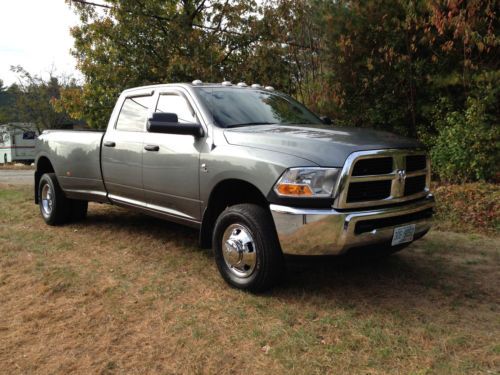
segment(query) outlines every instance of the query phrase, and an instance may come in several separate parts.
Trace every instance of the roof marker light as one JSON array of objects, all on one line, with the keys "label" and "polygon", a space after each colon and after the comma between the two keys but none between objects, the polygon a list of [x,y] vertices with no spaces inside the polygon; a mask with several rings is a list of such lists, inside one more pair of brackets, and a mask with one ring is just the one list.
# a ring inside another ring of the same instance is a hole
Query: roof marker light
[{"label": "roof marker light", "polygon": [[250,86],[253,88],[262,88],[262,86],[260,84],[256,83],[255,83]]},{"label": "roof marker light", "polygon": [[203,82],[201,80],[197,79],[195,80],[193,80],[192,83],[194,85],[201,85]]},{"label": "roof marker light", "polygon": [[239,87],[248,87],[248,85],[244,82],[240,82],[236,85]]},{"label": "roof marker light", "polygon": [[232,86],[232,85],[231,81],[223,81],[222,84],[224,86]]},{"label": "roof marker light", "polygon": [[270,91],[274,91],[274,87],[270,86],[266,86],[265,89],[266,90]]}]

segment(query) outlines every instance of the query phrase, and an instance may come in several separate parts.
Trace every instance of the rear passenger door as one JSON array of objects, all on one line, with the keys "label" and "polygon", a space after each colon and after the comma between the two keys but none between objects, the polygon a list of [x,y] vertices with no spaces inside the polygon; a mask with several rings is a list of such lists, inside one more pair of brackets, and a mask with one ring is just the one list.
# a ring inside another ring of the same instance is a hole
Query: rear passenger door
[{"label": "rear passenger door", "polygon": [[102,171],[107,191],[111,200],[133,205],[146,206],[145,202],[142,179],[142,160],[143,140],[145,132],[147,119],[152,107],[153,99],[152,91],[144,94],[138,93],[125,97],[114,125],[109,127],[104,136],[102,151]]},{"label": "rear passenger door", "polygon": [[[177,217],[189,221],[199,221],[201,216],[200,209],[199,184],[199,155],[206,142],[206,137],[197,138],[191,135],[166,134],[154,133],[146,133],[144,137],[143,162],[143,180],[145,195],[149,208],[167,215]],[[198,115],[193,104],[182,90],[169,89],[160,92],[154,111],[173,113],[177,114],[179,123],[200,123]],[[147,146],[158,146],[153,148]]]}]

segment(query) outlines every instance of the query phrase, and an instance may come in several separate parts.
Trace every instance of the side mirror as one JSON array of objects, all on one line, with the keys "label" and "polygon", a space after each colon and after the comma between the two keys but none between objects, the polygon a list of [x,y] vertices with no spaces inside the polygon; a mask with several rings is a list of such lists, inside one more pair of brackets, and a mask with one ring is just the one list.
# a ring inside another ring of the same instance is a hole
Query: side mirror
[{"label": "side mirror", "polygon": [[157,133],[177,134],[184,135],[192,135],[196,137],[200,137],[204,136],[204,132],[203,128],[201,124],[193,123],[179,123],[177,115],[174,113],[169,113],[155,112],[149,120],[148,118],[147,127],[148,132]]},{"label": "side mirror", "polygon": [[320,119],[325,125],[332,125],[332,120],[327,116],[321,116]]}]

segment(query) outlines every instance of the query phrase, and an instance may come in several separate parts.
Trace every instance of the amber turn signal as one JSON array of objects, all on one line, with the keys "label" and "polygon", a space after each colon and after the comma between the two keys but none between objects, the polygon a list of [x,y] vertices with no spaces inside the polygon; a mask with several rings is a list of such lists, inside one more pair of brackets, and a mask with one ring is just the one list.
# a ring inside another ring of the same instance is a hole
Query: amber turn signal
[{"label": "amber turn signal", "polygon": [[279,193],[285,196],[311,196],[314,194],[313,193],[308,185],[304,185],[290,184],[282,183],[277,186],[277,189]]}]

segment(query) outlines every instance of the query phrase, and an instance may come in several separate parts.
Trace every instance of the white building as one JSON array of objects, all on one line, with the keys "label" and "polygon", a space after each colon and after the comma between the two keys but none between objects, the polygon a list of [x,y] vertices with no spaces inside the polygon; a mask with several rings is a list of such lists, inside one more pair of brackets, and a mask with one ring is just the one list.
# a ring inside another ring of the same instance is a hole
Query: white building
[{"label": "white building", "polygon": [[35,157],[35,141],[38,134],[36,129],[33,125],[25,123],[9,123],[0,125],[0,163],[18,162],[31,163]]}]

